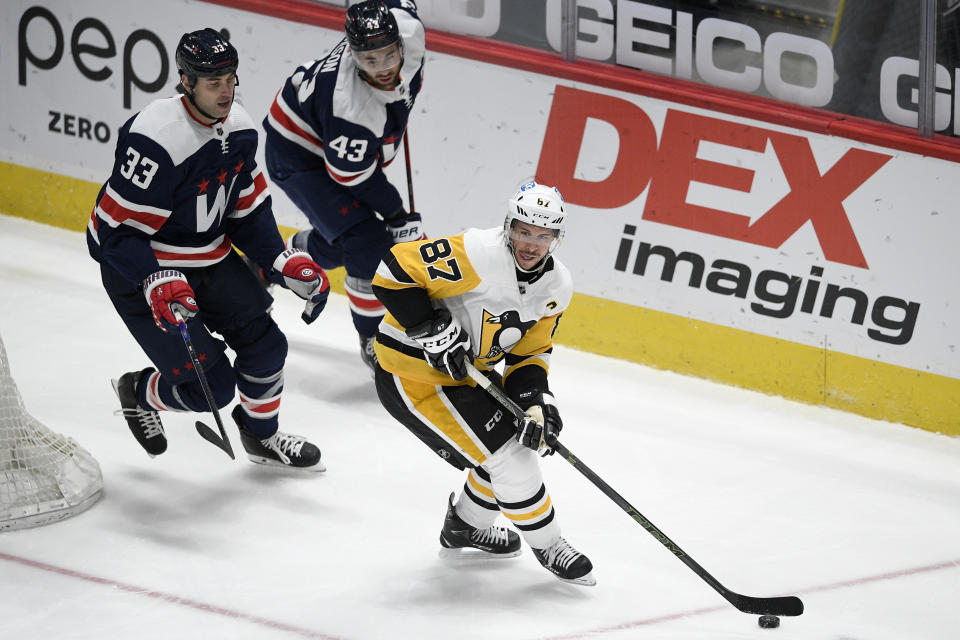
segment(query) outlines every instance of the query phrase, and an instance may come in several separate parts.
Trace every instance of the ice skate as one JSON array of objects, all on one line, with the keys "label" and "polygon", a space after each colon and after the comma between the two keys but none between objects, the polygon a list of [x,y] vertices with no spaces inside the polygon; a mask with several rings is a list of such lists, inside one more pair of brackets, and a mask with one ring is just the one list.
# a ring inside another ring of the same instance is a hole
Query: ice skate
[{"label": "ice skate", "polygon": [[321,452],[317,447],[302,437],[278,431],[267,439],[259,439],[248,431],[245,426],[245,416],[241,406],[237,405],[232,412],[232,416],[239,428],[242,444],[251,461],[260,464],[297,469],[306,471],[321,472],[327,470],[321,461]]},{"label": "ice skate", "polygon": [[448,507],[440,537],[440,543],[445,549],[454,550],[471,548],[485,552],[485,556],[501,558],[517,557],[521,552],[521,542],[518,534],[503,527],[492,526],[485,529],[478,529],[469,525],[459,517],[456,513],[453,501],[455,495],[451,493],[448,502]]},{"label": "ice skate", "polygon": [[561,581],[584,586],[594,586],[596,581],[592,574],[592,564],[588,558],[579,552],[561,537],[558,537],[551,545],[544,549],[533,549],[534,554],[540,563],[548,570],[557,576]]},{"label": "ice skate", "polygon": [[111,384],[121,404],[121,410],[114,412],[123,415],[131,432],[138,442],[151,457],[159,455],[167,450],[167,441],[158,411],[144,409],[139,406],[136,393],[137,386],[141,378],[154,372],[155,368],[149,367],[137,372],[129,372],[124,374],[118,379],[112,379]]},{"label": "ice skate", "polygon": [[360,336],[360,348],[362,361],[370,370],[372,376],[375,372],[377,363],[377,356],[374,349],[375,336],[363,337],[365,336]]}]

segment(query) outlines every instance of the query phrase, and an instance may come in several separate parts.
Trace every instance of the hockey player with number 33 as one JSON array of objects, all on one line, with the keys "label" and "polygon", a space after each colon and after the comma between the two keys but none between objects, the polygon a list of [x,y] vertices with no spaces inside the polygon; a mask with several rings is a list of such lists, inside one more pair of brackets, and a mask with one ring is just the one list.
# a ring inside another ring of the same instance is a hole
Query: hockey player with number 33
[{"label": "hockey player with number 33", "polygon": [[[375,340],[378,363],[375,377],[378,394],[386,410],[456,469],[470,469],[457,503],[452,493],[440,536],[441,546],[450,549],[474,548],[501,558],[520,554],[520,538],[514,531],[493,524],[500,512],[518,528],[541,564],[562,580],[581,585],[595,585],[591,562],[562,538],[551,498],[544,485],[537,452],[552,453],[545,443],[558,434],[563,424],[547,382],[553,334],[573,294],[570,272],[552,255],[563,238],[566,210],[557,189],[529,181],[510,198],[504,226],[485,230],[471,229],[461,235],[395,245],[380,264],[372,288],[388,311]],[[486,374],[527,412],[520,424],[466,375],[465,358]],[[504,368],[502,377],[492,369],[502,361]]]},{"label": "hockey player with number 33", "polygon": [[[113,383],[129,428],[140,444],[151,456],[163,453],[168,445],[158,411],[209,411],[209,405],[177,327],[180,319],[187,321],[217,407],[227,406],[237,388],[241,398],[233,413],[249,458],[257,463],[322,471],[319,449],[303,438],[277,431],[287,341],[268,312],[273,300],[231,246],[239,247],[279,284],[307,300],[302,319],[311,323],[323,308],[330,288],[325,274],[303,251],[286,250],[276,225],[265,179],[255,160],[259,134],[244,107],[234,103],[238,52],[219,32],[209,28],[182,35],[175,56],[184,96],[155,100],[119,129],[114,171],[99,193],[86,233],[90,254],[100,265],[103,286],[122,320],[156,367],[126,373]],[[237,353],[232,364],[224,350],[228,346]]]}]

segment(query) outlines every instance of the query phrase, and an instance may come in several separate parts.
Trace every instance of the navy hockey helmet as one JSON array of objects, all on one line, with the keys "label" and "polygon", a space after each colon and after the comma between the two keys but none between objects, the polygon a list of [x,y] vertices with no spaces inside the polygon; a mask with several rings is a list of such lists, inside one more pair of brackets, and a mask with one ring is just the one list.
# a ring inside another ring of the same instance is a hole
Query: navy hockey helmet
[{"label": "navy hockey helmet", "polygon": [[185,33],[181,38],[176,50],[175,59],[179,73],[187,76],[191,87],[195,84],[198,77],[213,77],[231,73],[236,73],[239,62],[237,50],[221,33],[211,28],[206,28],[201,30]]},{"label": "navy hockey helmet", "polygon": [[369,51],[386,47],[401,41],[401,38],[397,21],[383,0],[365,0],[348,8],[345,23],[345,33],[352,51]]}]

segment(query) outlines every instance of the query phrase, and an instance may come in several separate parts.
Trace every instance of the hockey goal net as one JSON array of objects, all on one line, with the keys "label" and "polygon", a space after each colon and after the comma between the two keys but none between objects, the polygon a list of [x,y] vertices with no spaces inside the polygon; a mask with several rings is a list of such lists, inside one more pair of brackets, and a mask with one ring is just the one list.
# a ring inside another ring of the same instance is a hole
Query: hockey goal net
[{"label": "hockey goal net", "polygon": [[12,376],[6,351],[0,337],[0,531],[37,526],[64,519],[85,510],[96,502],[102,491],[102,475],[97,461],[72,439],[53,432],[27,413]]}]

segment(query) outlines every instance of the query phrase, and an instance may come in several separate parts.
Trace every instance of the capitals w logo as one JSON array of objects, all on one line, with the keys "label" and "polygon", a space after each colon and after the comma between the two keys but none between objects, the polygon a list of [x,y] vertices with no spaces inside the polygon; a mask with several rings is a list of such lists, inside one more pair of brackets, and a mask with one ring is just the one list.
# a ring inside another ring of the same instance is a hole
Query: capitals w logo
[{"label": "capitals w logo", "polygon": [[225,189],[228,173],[223,169],[217,177],[219,184],[212,205],[208,205],[210,195],[207,190],[209,182],[204,178],[198,186],[199,190],[196,201],[197,232],[204,232],[208,230],[219,221],[221,217],[225,216],[227,204],[230,200],[237,176],[237,173],[229,180],[229,186]]}]

